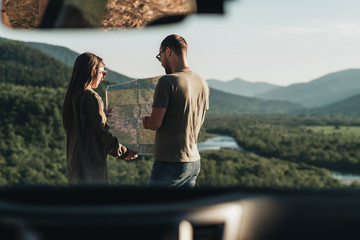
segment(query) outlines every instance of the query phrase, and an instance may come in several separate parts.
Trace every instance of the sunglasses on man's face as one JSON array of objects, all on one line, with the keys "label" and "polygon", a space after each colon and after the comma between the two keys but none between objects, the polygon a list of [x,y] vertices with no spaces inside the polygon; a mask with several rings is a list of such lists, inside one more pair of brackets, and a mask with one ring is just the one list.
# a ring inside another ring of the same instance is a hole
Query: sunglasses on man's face
[{"label": "sunglasses on man's face", "polygon": [[156,55],[157,60],[161,62],[161,54],[164,50],[165,51],[166,48],[164,48],[158,53],[160,54]]}]

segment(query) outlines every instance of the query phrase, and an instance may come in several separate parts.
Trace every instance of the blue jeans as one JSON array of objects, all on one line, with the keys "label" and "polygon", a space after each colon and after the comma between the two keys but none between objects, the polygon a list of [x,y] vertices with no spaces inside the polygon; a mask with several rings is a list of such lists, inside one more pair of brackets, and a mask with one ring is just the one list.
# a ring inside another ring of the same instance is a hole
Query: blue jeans
[{"label": "blue jeans", "polygon": [[149,182],[149,186],[158,186],[170,188],[194,188],[197,177],[200,171],[200,160],[193,162],[164,162],[155,160],[153,166]]}]

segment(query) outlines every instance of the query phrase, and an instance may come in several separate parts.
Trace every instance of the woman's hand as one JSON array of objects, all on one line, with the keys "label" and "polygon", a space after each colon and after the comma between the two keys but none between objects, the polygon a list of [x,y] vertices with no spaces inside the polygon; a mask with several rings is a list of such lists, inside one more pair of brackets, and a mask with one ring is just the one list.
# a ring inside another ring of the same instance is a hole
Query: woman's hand
[{"label": "woman's hand", "polygon": [[127,148],[128,154],[125,158],[125,160],[132,160],[137,158],[138,157],[137,152],[134,151],[128,148],[128,150]]},{"label": "woman's hand", "polygon": [[109,109],[105,109],[104,112],[106,117],[111,117],[112,109],[113,108],[107,108]]}]

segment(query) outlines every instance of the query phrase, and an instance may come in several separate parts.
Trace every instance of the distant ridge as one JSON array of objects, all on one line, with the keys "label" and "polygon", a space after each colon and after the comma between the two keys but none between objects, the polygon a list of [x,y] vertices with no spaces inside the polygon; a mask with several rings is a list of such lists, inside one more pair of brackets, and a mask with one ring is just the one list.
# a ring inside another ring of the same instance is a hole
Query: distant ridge
[{"label": "distant ridge", "polygon": [[353,96],[342,101],[334,103],[330,105],[324,107],[311,109],[309,112],[317,114],[336,115],[347,115],[360,117],[360,94]]},{"label": "distant ridge", "polygon": [[[35,42],[26,42],[15,40],[8,39],[1,37],[0,38],[0,42],[7,41],[15,42],[19,42],[27,45],[32,48],[37,49],[44,53],[61,62],[70,67],[73,67],[73,65],[79,53],[73,51],[65,47]],[[130,81],[135,79],[130,77],[120,74],[109,69],[106,79],[108,81],[116,83],[124,83]]]},{"label": "distant ridge", "polygon": [[74,64],[76,59],[79,54],[79,53],[73,51],[65,47],[53,45],[45,44],[46,43],[30,42],[25,42],[23,43],[33,48],[35,48],[62,62],[63,63],[71,67],[73,67]]},{"label": "distant ridge", "polygon": [[0,83],[7,83],[19,85],[45,87],[52,87],[54,88],[66,86],[71,76],[71,68],[63,63],[42,52],[27,45],[19,41],[0,41]]},{"label": "distant ridge", "polygon": [[265,93],[260,94],[256,96],[262,99],[273,100],[284,100],[302,104],[304,106],[310,108],[325,106],[345,99],[360,93],[360,69],[348,69],[342,71],[331,73],[307,83],[294,84],[287,87],[275,89]]},{"label": "distant ridge", "polygon": [[[62,62],[71,67],[72,67],[76,59],[79,54],[65,47],[35,42],[24,42],[24,43],[45,53]],[[134,79],[119,73],[109,70],[106,79],[108,81],[116,83],[124,83],[129,81],[134,80]]]},{"label": "distant ridge", "polygon": [[243,96],[252,97],[265,92],[280,88],[280,86],[263,82],[254,82],[256,83],[246,81],[239,78],[235,78],[235,79],[226,82],[213,79],[211,79],[207,80],[208,83],[210,87],[224,92],[235,94]]},{"label": "distant ridge", "polygon": [[291,102],[272,100],[268,101],[249,97],[246,97],[228,93],[210,88],[210,107],[208,113],[210,115],[227,115],[250,114],[260,114],[271,113],[281,114],[294,113],[304,109],[300,104],[291,103]]}]

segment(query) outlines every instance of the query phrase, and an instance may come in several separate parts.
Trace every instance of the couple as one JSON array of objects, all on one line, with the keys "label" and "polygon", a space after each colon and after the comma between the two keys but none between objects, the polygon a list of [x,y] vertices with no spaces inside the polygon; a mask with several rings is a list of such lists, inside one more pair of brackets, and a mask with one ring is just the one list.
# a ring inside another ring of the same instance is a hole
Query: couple
[{"label": "couple", "polygon": [[[172,188],[194,187],[196,178],[200,171],[200,157],[197,147],[197,139],[200,128],[204,121],[206,111],[209,106],[209,89],[207,83],[197,74],[190,70],[186,60],[187,50],[187,44],[184,38],[175,34],[167,36],[162,42],[159,53],[156,57],[165,69],[166,75],[160,78],[156,87],[151,115],[143,117],[143,128],[156,131],[155,144],[155,159],[149,183],[150,186],[160,186]],[[63,105],[63,122],[67,135],[67,170],[70,183],[108,183],[107,153],[119,159],[131,160],[137,157],[136,152],[118,143],[117,138],[110,133],[105,114],[102,100],[98,94],[93,91],[105,77],[106,73],[105,66],[101,58],[91,53],[82,53],[75,61],[72,76]]]}]

